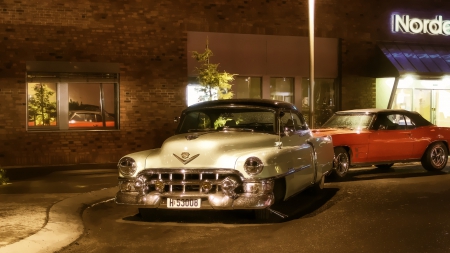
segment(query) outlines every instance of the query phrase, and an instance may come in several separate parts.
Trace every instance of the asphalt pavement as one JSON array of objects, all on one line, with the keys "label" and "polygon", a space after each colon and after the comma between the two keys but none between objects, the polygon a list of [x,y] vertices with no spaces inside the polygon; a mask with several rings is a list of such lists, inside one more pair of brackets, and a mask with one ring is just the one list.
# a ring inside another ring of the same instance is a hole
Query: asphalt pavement
[{"label": "asphalt pavement", "polygon": [[84,228],[81,216],[84,209],[94,204],[113,199],[117,190],[117,173],[116,164],[85,164],[80,165],[16,168],[4,168],[7,176],[10,180],[8,184],[0,186],[0,253],[29,252],[57,252],[77,239],[83,234]]},{"label": "asphalt pavement", "polygon": [[[0,185],[0,253],[31,252],[55,252],[63,250],[83,235],[84,229],[82,214],[87,207],[112,200],[117,192],[117,173],[116,164],[88,164],[86,165],[60,166],[24,168],[6,168],[10,183],[6,185]],[[348,180],[357,180],[356,176],[361,177],[365,175],[354,171],[353,177]],[[449,173],[447,168],[445,173]],[[379,174],[369,174],[375,176]]]}]

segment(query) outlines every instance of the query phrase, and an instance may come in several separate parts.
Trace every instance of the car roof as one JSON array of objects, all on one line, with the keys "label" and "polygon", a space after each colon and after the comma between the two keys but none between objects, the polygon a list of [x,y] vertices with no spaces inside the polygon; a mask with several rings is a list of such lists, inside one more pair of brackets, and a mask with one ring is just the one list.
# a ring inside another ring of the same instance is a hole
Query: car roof
[{"label": "car roof", "polygon": [[402,109],[384,109],[372,108],[369,108],[365,109],[355,109],[349,110],[337,111],[336,113],[340,114],[351,113],[397,113],[395,112],[402,113],[417,113],[415,112],[414,112]]},{"label": "car roof", "polygon": [[288,102],[276,100],[264,99],[225,99],[221,100],[218,100],[202,102],[192,105],[184,110],[189,111],[207,107],[217,107],[228,106],[232,107],[241,106],[247,106],[268,107],[276,109],[279,108],[290,109],[297,110],[296,106]]},{"label": "car roof", "polygon": [[334,113],[338,115],[353,114],[360,114],[364,113],[371,114],[389,114],[396,113],[403,114],[407,116],[412,119],[416,126],[422,126],[433,125],[432,123],[427,120],[421,115],[417,112],[415,111],[411,111],[403,109],[385,109],[370,108],[366,109],[354,109],[352,110],[338,111]]}]

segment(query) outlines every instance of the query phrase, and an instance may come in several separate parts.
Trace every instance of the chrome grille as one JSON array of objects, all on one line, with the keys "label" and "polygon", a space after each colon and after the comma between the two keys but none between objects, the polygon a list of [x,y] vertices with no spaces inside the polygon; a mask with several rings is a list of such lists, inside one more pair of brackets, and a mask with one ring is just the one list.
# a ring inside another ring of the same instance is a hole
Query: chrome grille
[{"label": "chrome grille", "polygon": [[[232,178],[239,182],[239,186],[235,191],[238,193],[242,192],[242,177],[238,171],[227,169],[148,169],[139,173],[138,177],[144,177],[147,187],[147,192],[157,191],[155,185],[157,182],[164,184],[164,190],[160,193],[164,196],[177,196],[181,195],[186,196],[206,196],[212,193],[217,193],[221,191],[222,181],[226,178]],[[208,181],[212,188],[207,192],[200,186],[204,183]]]}]

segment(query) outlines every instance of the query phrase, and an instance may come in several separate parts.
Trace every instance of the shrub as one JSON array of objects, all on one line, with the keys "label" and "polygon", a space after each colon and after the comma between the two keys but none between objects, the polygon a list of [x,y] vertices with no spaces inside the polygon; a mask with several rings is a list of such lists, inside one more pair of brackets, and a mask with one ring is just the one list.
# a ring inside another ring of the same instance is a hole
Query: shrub
[{"label": "shrub", "polygon": [[9,179],[10,178],[6,177],[6,170],[5,170],[1,168],[0,169],[0,185],[3,185],[8,183]]}]

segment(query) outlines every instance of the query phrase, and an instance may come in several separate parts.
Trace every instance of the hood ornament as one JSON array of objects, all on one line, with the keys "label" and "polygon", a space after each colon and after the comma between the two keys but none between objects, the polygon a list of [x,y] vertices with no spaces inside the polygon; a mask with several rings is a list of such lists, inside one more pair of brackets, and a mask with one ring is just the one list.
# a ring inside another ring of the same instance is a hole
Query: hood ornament
[{"label": "hood ornament", "polygon": [[180,157],[175,154],[173,154],[177,159],[185,165],[187,164],[199,156],[200,154],[195,155],[189,158],[190,154],[187,152],[182,152]]}]

